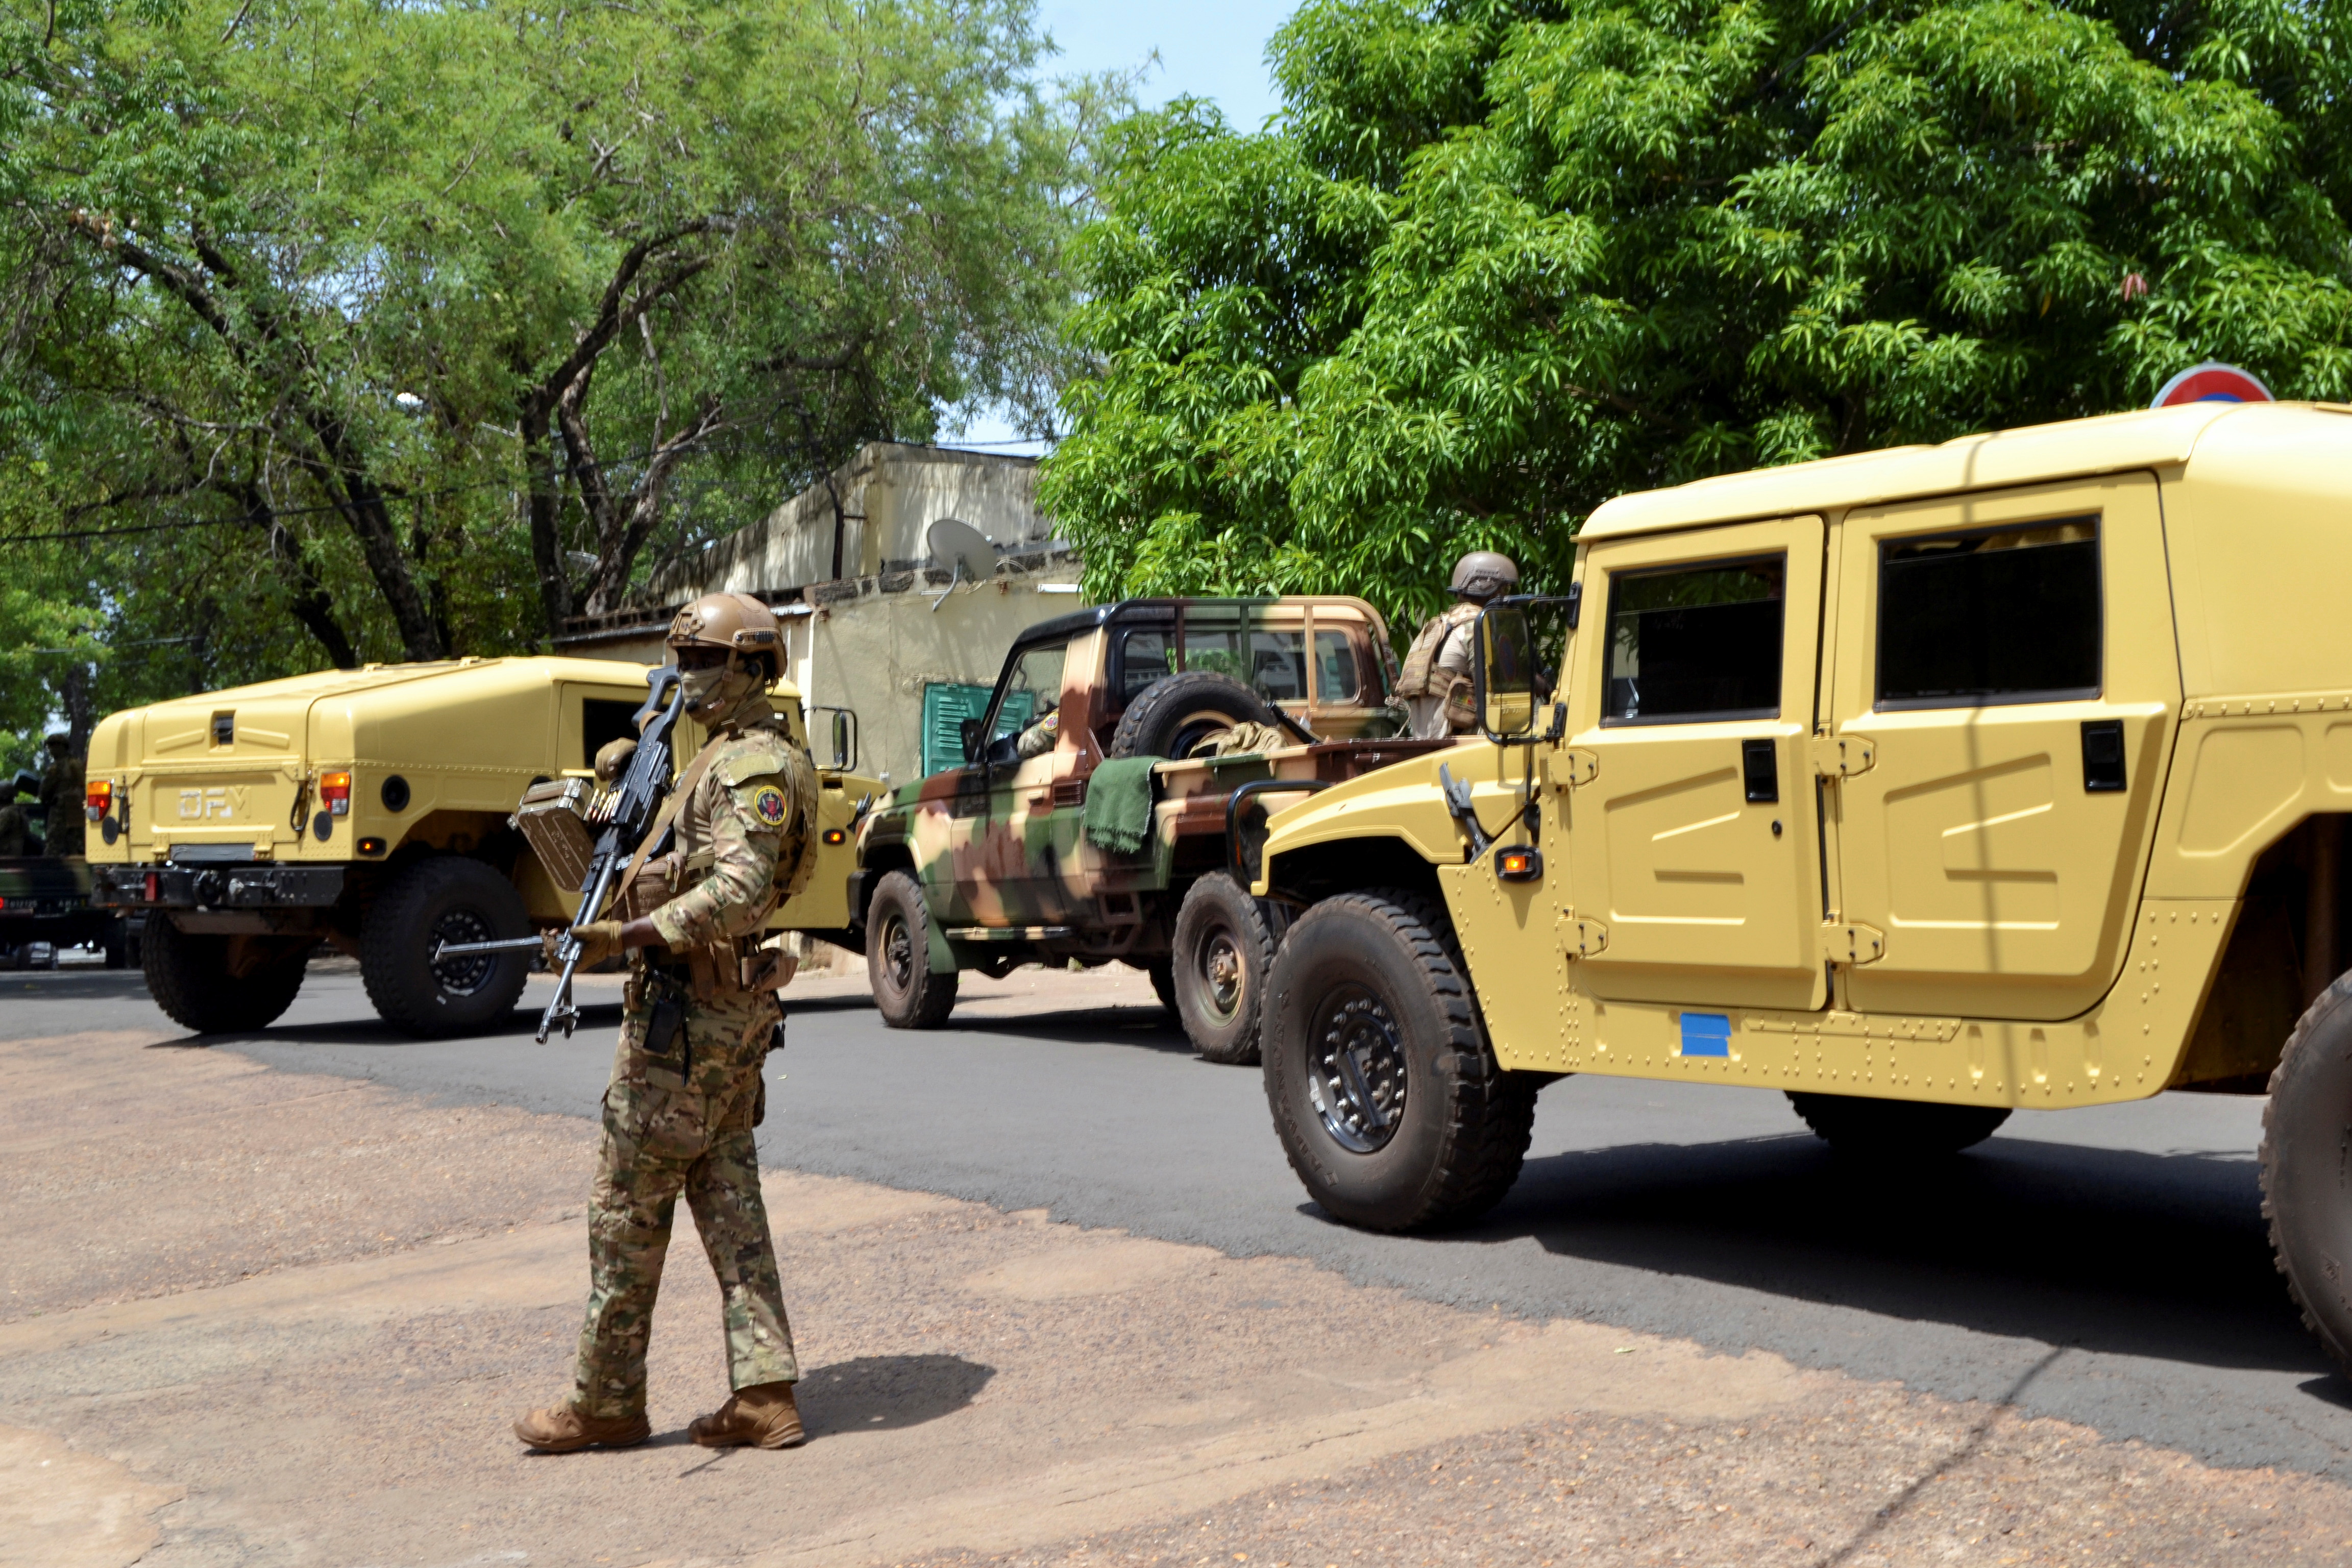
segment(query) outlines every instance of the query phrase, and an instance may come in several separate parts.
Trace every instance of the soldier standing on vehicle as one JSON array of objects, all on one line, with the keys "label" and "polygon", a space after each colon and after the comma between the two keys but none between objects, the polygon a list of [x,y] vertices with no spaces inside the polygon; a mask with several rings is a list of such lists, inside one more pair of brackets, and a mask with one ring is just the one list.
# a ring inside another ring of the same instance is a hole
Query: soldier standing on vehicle
[{"label": "soldier standing on vehicle", "polygon": [[513,1429],[527,1446],[556,1453],[646,1441],[646,1362],[649,1328],[678,1194],[685,1194],[722,1292],[732,1396],[688,1429],[700,1446],[794,1447],[805,1438],[792,1389],[799,1375],[761,1188],[753,1131],[765,1113],[761,1063],[782,1023],[774,994],[793,967],[779,951],[759,945],[767,916],[805,884],[816,857],[814,766],[770,705],[766,687],[778,677],[782,639],[772,612],[750,595],[708,595],[678,612],[670,631],[690,715],[709,728],[711,740],[684,772],[647,843],[676,812],[676,851],[642,868],[628,887],[629,909],[658,902],[646,917],[602,921],[581,930],[584,966],[629,952],[624,1027],[604,1110],[604,1134],[591,1205],[592,1285],[571,1399],[518,1420]]},{"label": "soldier standing on vehicle", "polygon": [[47,854],[53,857],[82,856],[85,845],[84,771],[82,761],[72,753],[69,735],[59,733],[47,736],[48,766],[40,783],[39,798],[46,813],[43,831]]},{"label": "soldier standing on vehicle", "polygon": [[1461,602],[1424,624],[1411,645],[1394,694],[1404,701],[1409,717],[1407,734],[1415,739],[1443,739],[1454,734],[1475,732],[1478,726],[1473,702],[1474,624],[1481,608],[1495,598],[1517,589],[1519,571],[1510,559],[1494,552],[1467,552],[1456,563],[1449,586]]},{"label": "soldier standing on vehicle", "polygon": [[26,808],[16,800],[22,788],[20,778],[0,779],[0,858],[22,858],[32,852],[29,817]]}]

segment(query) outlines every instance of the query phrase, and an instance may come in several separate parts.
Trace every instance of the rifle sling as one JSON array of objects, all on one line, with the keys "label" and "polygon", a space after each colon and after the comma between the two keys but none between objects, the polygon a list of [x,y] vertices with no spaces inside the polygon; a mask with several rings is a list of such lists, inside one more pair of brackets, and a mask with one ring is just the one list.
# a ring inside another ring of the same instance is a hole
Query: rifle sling
[{"label": "rifle sling", "polygon": [[614,887],[611,897],[625,897],[626,889],[631,886],[696,786],[715,760],[719,746],[726,735],[724,731],[713,734],[678,778],[625,872]]}]

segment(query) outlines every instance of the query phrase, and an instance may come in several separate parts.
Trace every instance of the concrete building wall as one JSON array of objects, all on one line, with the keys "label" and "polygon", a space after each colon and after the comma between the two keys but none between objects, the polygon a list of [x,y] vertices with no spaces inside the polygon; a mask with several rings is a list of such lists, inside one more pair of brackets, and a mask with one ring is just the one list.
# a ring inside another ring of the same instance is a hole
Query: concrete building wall
[{"label": "concrete building wall", "polygon": [[920,776],[920,726],[926,685],[935,682],[983,686],[993,684],[1013,638],[1030,626],[1081,607],[1077,561],[1066,555],[1033,575],[957,587],[934,611],[933,601],[946,575],[931,585],[886,592],[871,578],[872,591],[821,604],[796,632],[811,651],[795,673],[812,708],[847,707],[858,712],[862,773],[887,773],[895,785]]}]

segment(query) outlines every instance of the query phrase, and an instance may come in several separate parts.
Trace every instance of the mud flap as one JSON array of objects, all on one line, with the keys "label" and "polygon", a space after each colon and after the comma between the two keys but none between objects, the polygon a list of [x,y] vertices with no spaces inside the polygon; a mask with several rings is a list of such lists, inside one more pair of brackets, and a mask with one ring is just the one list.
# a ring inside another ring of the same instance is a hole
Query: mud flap
[{"label": "mud flap", "polygon": [[956,973],[960,966],[936,919],[930,917],[925,921],[928,946],[928,972],[936,974]]}]

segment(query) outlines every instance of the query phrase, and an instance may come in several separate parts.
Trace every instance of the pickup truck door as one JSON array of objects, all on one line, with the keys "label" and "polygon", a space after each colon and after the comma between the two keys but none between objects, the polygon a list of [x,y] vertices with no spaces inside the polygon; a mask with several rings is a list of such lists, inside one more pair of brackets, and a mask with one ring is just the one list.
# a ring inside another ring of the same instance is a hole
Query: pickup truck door
[{"label": "pickup truck door", "polygon": [[2080,1014],[2105,994],[2118,973],[2180,696],[2156,479],[2131,475],[1850,512],[1841,524],[1829,712],[1846,771],[1830,788],[1838,920],[1883,938],[1882,952],[1852,954],[1848,997],[1857,1010],[2055,1021]]},{"label": "pickup truck door", "polygon": [[1823,879],[1808,744],[1813,726],[1824,550],[1822,520],[1811,516],[1591,544],[1582,563],[1583,623],[1571,654],[1570,764],[1583,774],[1568,794],[1570,913],[1562,927],[1589,993],[1604,999],[1813,1010],[1827,1005],[1822,944]]}]

